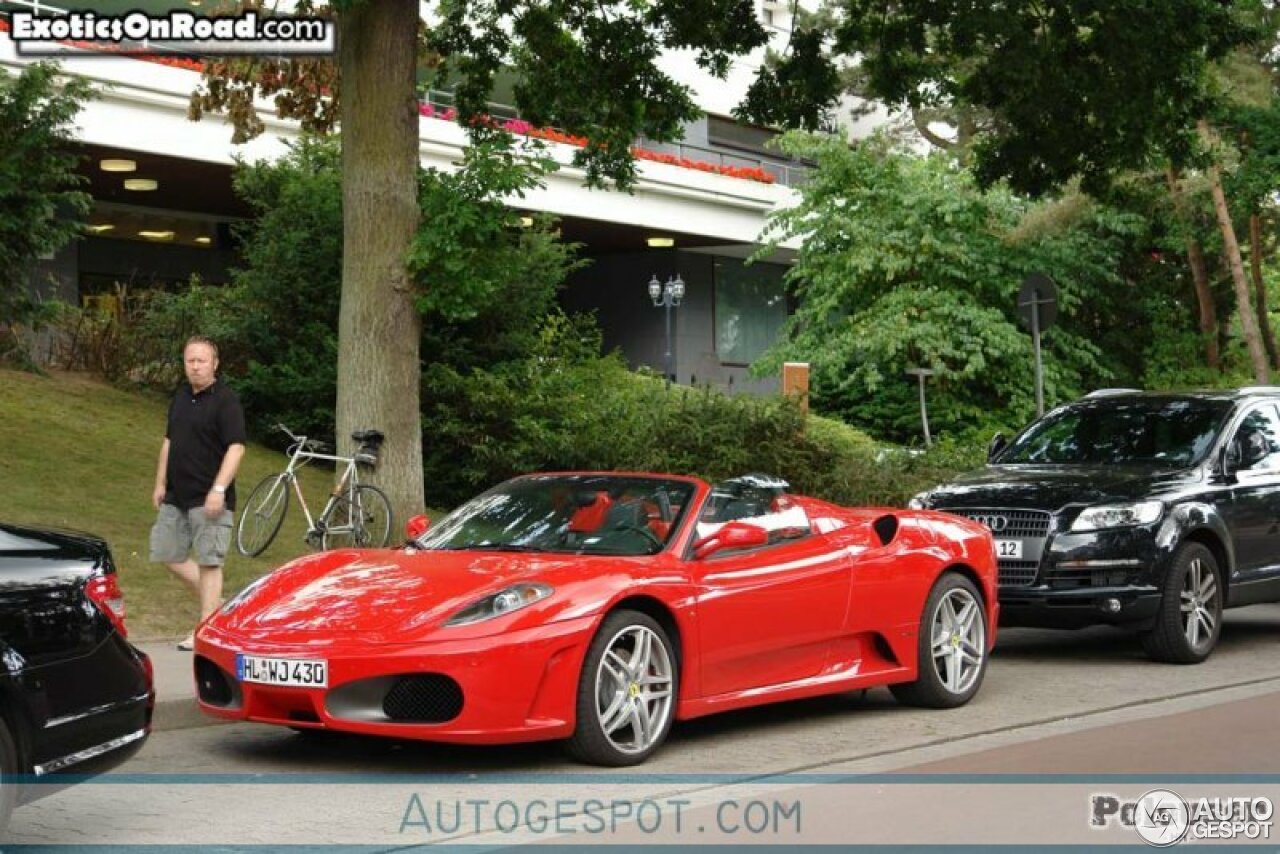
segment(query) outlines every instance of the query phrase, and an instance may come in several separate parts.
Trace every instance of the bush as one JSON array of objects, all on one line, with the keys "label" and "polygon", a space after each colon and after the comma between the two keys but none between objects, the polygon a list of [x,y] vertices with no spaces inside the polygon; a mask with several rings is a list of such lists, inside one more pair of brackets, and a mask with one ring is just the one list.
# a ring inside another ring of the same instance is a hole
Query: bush
[{"label": "bush", "polygon": [[927,453],[886,453],[867,437],[837,421],[802,414],[795,402],[780,398],[732,397],[710,388],[668,387],[659,377],[632,373],[617,355],[598,356],[598,334],[585,322],[556,314],[544,328],[537,350],[530,359],[464,375],[455,369],[437,364],[425,379],[433,389],[434,404],[424,420],[424,453],[430,505],[450,506],[502,480],[528,471],[593,469],[673,472],[715,480],[751,472],[767,472],[787,479],[795,490],[841,503],[901,505],[914,493],[982,463],[983,447],[943,442]]}]

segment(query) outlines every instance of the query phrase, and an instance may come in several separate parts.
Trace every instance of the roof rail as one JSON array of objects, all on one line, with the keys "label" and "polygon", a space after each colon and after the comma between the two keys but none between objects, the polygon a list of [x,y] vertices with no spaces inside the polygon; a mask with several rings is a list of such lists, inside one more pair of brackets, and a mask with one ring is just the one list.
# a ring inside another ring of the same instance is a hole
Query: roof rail
[{"label": "roof rail", "polygon": [[1103,397],[1126,394],[1141,393],[1143,389],[1131,388],[1106,388],[1092,391],[1085,395],[1085,399]]},{"label": "roof rail", "polygon": [[1241,394],[1280,394],[1280,386],[1274,385],[1256,385],[1252,386],[1241,387],[1237,391]]}]

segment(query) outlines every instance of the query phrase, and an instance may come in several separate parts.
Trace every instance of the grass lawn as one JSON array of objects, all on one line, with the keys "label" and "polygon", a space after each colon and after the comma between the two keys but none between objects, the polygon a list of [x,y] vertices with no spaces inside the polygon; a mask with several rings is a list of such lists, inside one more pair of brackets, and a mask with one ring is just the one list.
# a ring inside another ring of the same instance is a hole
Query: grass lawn
[{"label": "grass lawn", "polygon": [[[131,639],[179,638],[190,630],[199,614],[195,601],[162,565],[148,563],[148,535],[155,513],[150,501],[156,461],[165,428],[167,397],[127,392],[79,374],[56,373],[45,377],[0,368],[0,521],[84,530],[106,538],[120,567]],[[277,538],[259,558],[245,558],[233,549],[226,566],[225,595],[229,596],[266,571],[306,552],[303,515],[294,501]],[[237,478],[238,499],[242,504],[259,479],[284,468],[285,456],[251,443]],[[301,483],[313,513],[320,512],[332,479],[330,471],[303,470]],[[404,520],[394,521],[393,539]]]}]

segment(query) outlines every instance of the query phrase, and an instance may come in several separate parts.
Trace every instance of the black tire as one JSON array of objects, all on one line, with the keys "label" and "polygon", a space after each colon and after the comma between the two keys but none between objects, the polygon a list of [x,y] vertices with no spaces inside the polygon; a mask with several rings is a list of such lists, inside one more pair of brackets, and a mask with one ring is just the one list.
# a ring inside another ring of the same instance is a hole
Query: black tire
[{"label": "black tire", "polygon": [[19,765],[19,757],[15,741],[6,722],[0,718],[0,840],[7,840],[7,829],[11,814],[18,801],[19,787],[18,776],[23,772]]},{"label": "black tire", "polygon": [[1160,605],[1153,628],[1140,636],[1147,656],[1156,661],[1183,664],[1192,664],[1205,661],[1216,646],[1221,632],[1224,592],[1221,571],[1212,552],[1202,544],[1191,542],[1182,544],[1175,553],[1164,581]]},{"label": "black tire", "polygon": [[930,591],[922,611],[918,636],[918,673],[915,682],[891,685],[890,689],[897,700],[903,704],[931,708],[952,708],[965,704],[976,694],[984,678],[989,657],[986,610],[980,592],[971,580],[955,572],[946,572],[939,577]]},{"label": "black tire", "polygon": [[258,556],[271,544],[278,533],[288,509],[290,486],[288,478],[283,474],[268,476],[258,483],[243,504],[236,526],[236,545],[239,552],[246,557]]},{"label": "black tire", "polygon": [[[566,746],[573,757],[589,764],[612,767],[635,765],[644,761],[665,742],[674,718],[679,681],[678,658],[664,629],[651,616],[635,611],[621,610],[609,614],[602,623],[587,652],[578,684],[575,732]],[[601,718],[609,719],[610,727]]]},{"label": "black tire", "polygon": [[355,488],[355,507],[346,493],[338,498],[323,521],[323,530],[320,543],[321,550],[340,548],[384,548],[390,541],[392,521],[390,502],[384,493],[374,486],[361,484]]}]

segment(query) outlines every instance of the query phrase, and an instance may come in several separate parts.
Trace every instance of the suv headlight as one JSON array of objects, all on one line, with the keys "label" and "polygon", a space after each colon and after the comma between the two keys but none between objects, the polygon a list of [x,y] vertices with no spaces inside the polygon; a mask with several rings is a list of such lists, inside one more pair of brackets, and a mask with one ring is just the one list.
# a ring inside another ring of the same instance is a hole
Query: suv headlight
[{"label": "suv headlight", "polygon": [[1076,519],[1071,528],[1071,532],[1078,532],[1114,528],[1130,527],[1154,523],[1160,519],[1163,514],[1164,507],[1162,502],[1154,500],[1124,504],[1100,505],[1086,508]]},{"label": "suv headlight", "polygon": [[908,509],[929,509],[930,490],[926,490],[916,494],[907,503]]},{"label": "suv headlight", "polygon": [[528,606],[548,597],[554,590],[546,584],[522,583],[511,586],[471,604],[446,621],[445,626],[455,626],[471,624],[503,615]]}]

